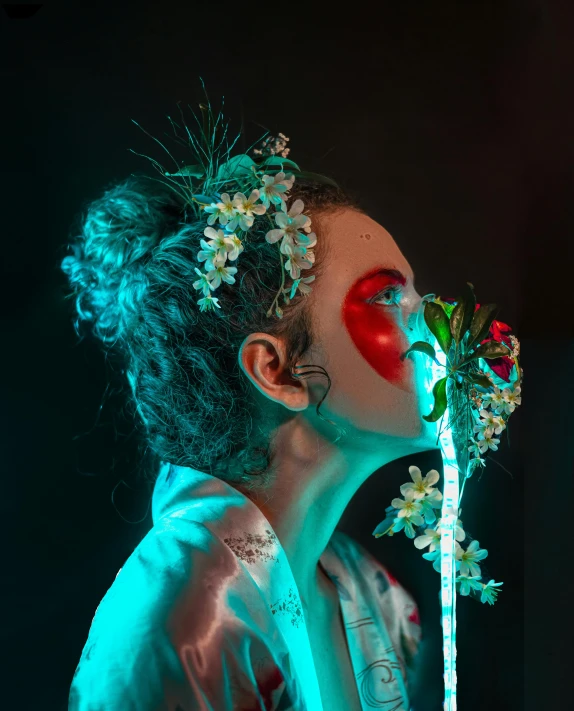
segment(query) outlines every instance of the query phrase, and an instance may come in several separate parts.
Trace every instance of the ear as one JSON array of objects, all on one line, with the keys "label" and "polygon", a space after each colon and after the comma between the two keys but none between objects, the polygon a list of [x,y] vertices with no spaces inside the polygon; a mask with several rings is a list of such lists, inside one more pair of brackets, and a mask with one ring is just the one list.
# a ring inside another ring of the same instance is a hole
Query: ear
[{"label": "ear", "polygon": [[298,411],[305,410],[309,404],[309,395],[307,383],[292,377],[286,363],[286,349],[282,340],[265,333],[254,333],[245,338],[239,351],[238,358],[241,369],[259,391],[268,398],[283,405],[289,410]]}]

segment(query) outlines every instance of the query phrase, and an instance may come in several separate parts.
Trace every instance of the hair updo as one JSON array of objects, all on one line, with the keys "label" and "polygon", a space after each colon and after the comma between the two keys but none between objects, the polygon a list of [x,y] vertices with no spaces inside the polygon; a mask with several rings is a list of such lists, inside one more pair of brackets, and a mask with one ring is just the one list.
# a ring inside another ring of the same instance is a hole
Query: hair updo
[{"label": "hair updo", "polygon": [[[314,343],[308,298],[298,294],[291,304],[283,306],[283,319],[265,316],[281,282],[278,246],[267,243],[264,236],[269,227],[265,220],[254,221],[237,264],[236,284],[222,283],[217,292],[221,309],[201,312],[197,300],[202,294],[195,289],[197,254],[207,221],[187,216],[182,198],[167,186],[142,176],[132,176],[105,189],[102,196],[90,202],[81,218],[79,233],[68,246],[74,255],[64,257],[61,267],[68,277],[76,309],[74,324],[78,336],[86,325],[108,353],[118,359],[126,376],[128,404],[138,413],[145,443],[157,460],[195,468],[234,483],[252,485],[268,473],[271,455],[271,437],[254,430],[253,386],[239,366],[238,351],[246,335],[261,331],[286,340],[289,371]],[[313,227],[318,236],[312,273],[319,279],[328,246],[316,218],[323,210],[358,206],[349,195],[330,185],[311,183],[295,184],[289,199],[302,198],[306,214],[315,218]]]}]

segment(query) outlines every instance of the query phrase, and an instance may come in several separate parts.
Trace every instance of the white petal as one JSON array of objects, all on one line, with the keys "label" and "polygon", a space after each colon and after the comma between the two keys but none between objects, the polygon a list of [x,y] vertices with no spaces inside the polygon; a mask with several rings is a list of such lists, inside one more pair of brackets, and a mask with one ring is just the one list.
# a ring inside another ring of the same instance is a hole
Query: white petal
[{"label": "white petal", "polygon": [[414,482],[417,483],[421,482],[422,480],[421,470],[417,466],[411,465],[409,468],[409,472]]}]

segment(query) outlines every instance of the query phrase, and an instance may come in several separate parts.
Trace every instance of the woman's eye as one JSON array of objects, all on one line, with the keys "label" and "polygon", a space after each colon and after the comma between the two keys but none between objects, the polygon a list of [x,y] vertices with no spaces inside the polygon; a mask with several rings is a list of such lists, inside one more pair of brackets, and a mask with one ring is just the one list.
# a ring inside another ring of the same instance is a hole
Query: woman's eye
[{"label": "woman's eye", "polygon": [[398,286],[389,287],[379,294],[373,303],[381,303],[382,305],[389,306],[398,305],[399,302],[402,295],[402,289]]}]

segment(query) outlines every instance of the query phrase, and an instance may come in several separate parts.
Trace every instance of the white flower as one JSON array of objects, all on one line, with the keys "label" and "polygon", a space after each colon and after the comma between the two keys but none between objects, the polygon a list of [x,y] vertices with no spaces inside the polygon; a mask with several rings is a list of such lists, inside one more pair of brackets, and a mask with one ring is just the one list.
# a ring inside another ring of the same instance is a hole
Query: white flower
[{"label": "white flower", "polygon": [[279,172],[274,176],[264,175],[261,180],[263,186],[260,191],[260,199],[267,209],[271,203],[278,205],[282,205],[283,209],[285,208],[285,195],[291,188],[294,182],[294,175],[287,177],[284,172]]},{"label": "white flower", "polygon": [[214,241],[212,241],[208,244],[201,238],[200,243],[203,249],[198,252],[197,257],[199,262],[205,261],[205,265],[206,269],[213,269],[216,262],[226,261],[226,253],[222,256],[220,253],[220,249],[216,246]]},{"label": "white flower", "polygon": [[[222,214],[219,208],[217,203],[210,203],[212,204],[204,208],[204,212],[211,213],[206,223],[211,226],[219,219],[220,219]],[[225,216],[223,224],[226,224],[227,220]]]},{"label": "white flower", "polygon": [[483,586],[480,580],[481,575],[473,576],[461,575],[456,578],[456,582],[460,583],[460,593],[462,596],[466,596],[470,594],[471,589],[481,590]]},{"label": "white flower", "polygon": [[483,404],[486,406],[490,405],[493,410],[499,415],[504,409],[505,405],[505,400],[503,395],[498,386],[494,386],[493,392],[485,394],[483,397]]},{"label": "white flower", "polygon": [[493,412],[483,408],[480,412],[481,419],[475,424],[474,429],[475,432],[484,432],[488,429],[490,434],[500,434],[505,429],[506,425],[501,417],[494,414]]},{"label": "white flower", "polygon": [[294,281],[292,285],[290,295],[290,299],[293,299],[296,291],[298,290],[301,294],[308,295],[313,289],[308,285],[315,279],[315,275],[311,275],[311,276],[303,278],[299,278]]},{"label": "white flower", "polygon": [[494,580],[490,580],[489,582],[483,585],[481,597],[481,602],[483,603],[487,602],[492,605],[496,600],[499,592],[496,588],[504,584],[502,583],[495,583]]},{"label": "white flower", "polygon": [[295,247],[290,254],[285,264],[285,269],[289,272],[292,279],[298,279],[302,269],[311,269],[315,261],[315,255],[312,249],[307,249],[304,247]]},{"label": "white flower", "polygon": [[216,263],[213,269],[207,273],[207,277],[213,286],[213,289],[217,288],[221,283],[222,280],[229,284],[235,284],[235,279],[233,275],[237,272],[237,267],[225,267],[225,265],[220,263]]},{"label": "white flower", "polygon": [[465,551],[456,540],[455,542],[456,569],[460,571],[461,576],[480,576],[480,568],[477,562],[487,557],[489,552],[485,549],[480,549],[478,540],[473,540]]},{"label": "white flower", "polygon": [[200,306],[200,311],[215,310],[215,307],[220,308],[218,298],[208,295],[197,302]]},{"label": "white flower", "polygon": [[485,453],[490,449],[497,452],[500,440],[495,438],[490,430],[486,430],[478,435],[478,440],[477,444],[481,453]]},{"label": "white flower", "polygon": [[468,446],[468,451],[475,455],[475,457],[479,457],[481,453],[481,449],[476,441],[472,441],[472,445]]},{"label": "white flower", "polygon": [[193,283],[193,287],[198,290],[202,288],[204,296],[209,295],[211,291],[215,288],[211,283],[207,277],[207,273],[203,273],[195,266],[195,271],[201,278]]},{"label": "white flower", "polygon": [[432,485],[437,483],[440,477],[439,472],[432,468],[423,479],[420,468],[413,465],[408,468],[413,483],[409,482],[400,486],[401,493],[405,496],[408,491],[413,491],[414,499],[421,499],[427,495],[433,494],[436,490]]},{"label": "white flower", "polygon": [[[242,249],[241,243],[234,234],[225,233],[220,229],[216,230],[211,227],[206,227],[203,234],[210,239],[206,245],[203,239],[200,242],[205,251],[215,251],[219,261],[224,262],[229,258],[231,261],[235,260]],[[207,257],[201,256],[203,252],[200,252],[197,258],[201,261]],[[213,268],[213,258],[209,254],[207,258],[212,261],[211,268]],[[206,267],[210,265],[206,261]]]},{"label": "white flower", "polygon": [[419,526],[423,524],[423,518],[420,514],[421,507],[420,503],[414,500],[413,491],[408,491],[404,499],[396,498],[392,500],[391,505],[398,510],[398,515],[393,526],[393,531],[398,532],[404,528],[406,535],[410,538],[414,538],[415,534],[413,525]]},{"label": "white flower", "polygon": [[427,546],[429,546],[429,552],[435,551],[440,545],[440,531],[428,528],[425,531],[424,535],[417,536],[414,540],[414,544],[420,551]]},{"label": "white flower", "polygon": [[310,218],[302,214],[304,208],[304,204],[302,200],[296,200],[290,208],[288,212],[282,211],[275,212],[275,219],[278,229],[270,230],[266,235],[266,240],[270,243],[275,243],[278,239],[282,238],[292,247],[300,246],[309,247],[311,242],[316,236],[309,237],[302,232],[303,229],[307,234],[310,230],[311,221]]},{"label": "white flower", "polygon": [[248,199],[243,193],[239,192],[234,195],[233,204],[238,213],[238,223],[242,230],[247,231],[253,225],[254,219],[254,215],[261,215],[265,213],[267,208],[262,204],[256,204],[259,199],[259,190],[253,190]]},{"label": "white flower", "polygon": [[226,249],[231,243],[232,247],[227,254],[227,258],[231,261],[235,261],[239,255],[244,249],[242,241],[234,234],[226,234],[224,240],[225,238]]},{"label": "white flower", "polygon": [[[220,213],[220,223],[223,225],[230,224],[229,228],[232,232],[238,222],[237,211],[228,193],[221,193],[221,202],[217,203]],[[235,226],[231,226],[230,222],[235,222]]]},{"label": "white flower", "polygon": [[409,491],[403,496],[405,496],[404,500],[397,497],[392,500],[391,505],[398,510],[398,517],[400,518],[412,516],[416,514],[418,515],[421,509],[420,502],[416,501],[414,497],[414,492]]},{"label": "white flower", "polygon": [[509,336],[513,349],[511,355],[512,358],[518,357],[520,353],[520,344],[518,340],[515,335],[511,335]]},{"label": "white flower", "polygon": [[514,413],[515,408],[521,404],[521,386],[516,386],[512,391],[508,388],[506,388],[502,391],[502,395],[504,399],[504,411],[509,414]]},{"label": "white flower", "polygon": [[436,521],[436,515],[433,509],[439,509],[442,505],[442,494],[438,489],[433,489],[431,494],[419,500],[421,507],[421,513],[424,517],[425,523],[430,524]]}]

